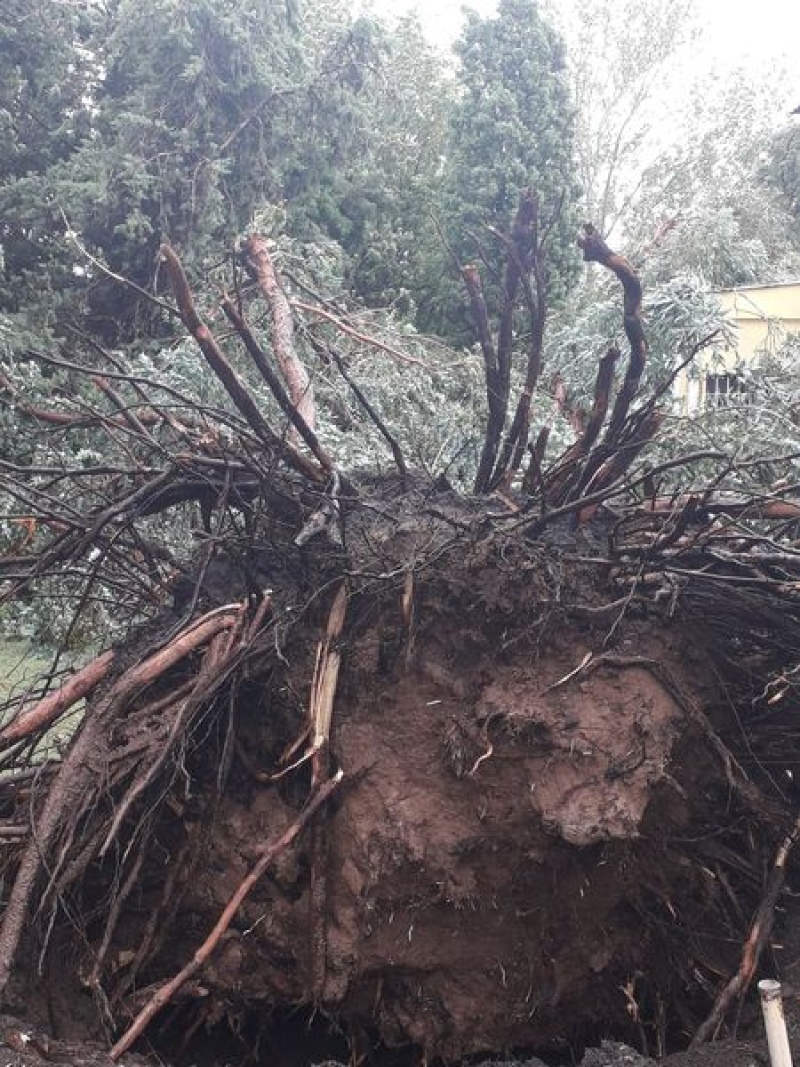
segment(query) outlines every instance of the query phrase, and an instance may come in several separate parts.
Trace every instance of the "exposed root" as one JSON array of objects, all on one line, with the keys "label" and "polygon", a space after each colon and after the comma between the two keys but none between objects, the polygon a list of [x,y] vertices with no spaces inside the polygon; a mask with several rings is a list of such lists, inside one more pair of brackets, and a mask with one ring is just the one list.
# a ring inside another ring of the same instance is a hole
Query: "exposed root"
[{"label": "exposed root", "polygon": [[301,813],[279,839],[264,849],[253,869],[242,882],[224,910],[214,928],[195,953],[191,961],[172,979],[157,991],[111,1050],[112,1059],[118,1060],[144,1031],[150,1021],[170,1000],[181,987],[196,973],[216,948],[243,901],[276,857],[291,844],[333,792],[343,778],[343,772],[339,771],[333,778],[319,786]]},{"label": "exposed root", "polygon": [[111,670],[114,658],[114,651],[108,650],[69,677],[59,689],[49,694],[32,708],[24,709],[0,731],[0,751],[34,734],[41,734],[52,726],[71,708],[95,689]]},{"label": "exposed root", "polygon": [[785,882],[787,860],[800,834],[800,817],[798,817],[791,832],[784,840],[777,851],[764,894],[755,916],[742,952],[741,962],[737,971],[720,993],[711,1012],[698,1029],[692,1041],[693,1048],[711,1039],[721,1026],[728,1011],[735,1002],[743,998],[752,982],[762,953],[769,941],[774,922],[775,908]]},{"label": "exposed root", "polygon": [[[22,856],[0,926],[0,996],[6,988],[33,897],[37,890],[40,872],[45,869],[52,887],[59,874],[83,813],[95,807],[93,799],[104,786],[97,776],[109,749],[110,734],[116,727],[117,721],[131,701],[189,654],[237,624],[241,617],[241,609],[227,609],[213,612],[185,630],[168,646],[127,671],[93,709],[91,716],[84,721],[47,793],[44,804],[31,829],[31,839]],[[52,855],[59,836],[58,854]]]}]

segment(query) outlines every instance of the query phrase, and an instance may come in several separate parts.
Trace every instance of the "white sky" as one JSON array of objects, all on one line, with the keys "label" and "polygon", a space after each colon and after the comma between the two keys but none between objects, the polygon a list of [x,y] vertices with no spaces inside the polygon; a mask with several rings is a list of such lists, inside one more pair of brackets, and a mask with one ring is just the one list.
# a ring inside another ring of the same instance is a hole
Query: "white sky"
[{"label": "white sky", "polygon": [[[800,106],[800,64],[796,61],[800,42],[800,4],[795,0],[696,0],[697,17],[703,31],[697,52],[698,63],[708,62],[720,68],[756,65],[765,70],[774,62],[773,71],[783,84],[776,86],[776,95],[783,96],[787,88],[785,80],[778,72],[785,67],[798,94],[796,106]],[[447,45],[457,36],[461,23],[462,0],[372,0],[371,6],[382,13],[397,14],[416,9],[428,35],[442,45]],[[468,6],[485,15],[494,11],[494,0],[473,0]],[[572,7],[580,4],[580,0],[550,0],[554,7]],[[670,0],[663,0],[668,7]]]}]

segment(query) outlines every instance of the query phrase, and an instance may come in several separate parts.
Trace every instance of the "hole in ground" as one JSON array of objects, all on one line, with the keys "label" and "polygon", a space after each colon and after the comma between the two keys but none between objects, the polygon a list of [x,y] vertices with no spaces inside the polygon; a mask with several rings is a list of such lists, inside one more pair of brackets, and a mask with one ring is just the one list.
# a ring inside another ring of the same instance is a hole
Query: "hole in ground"
[{"label": "hole in ground", "polygon": [[[364,1067],[445,1067],[440,1060],[426,1061],[421,1049],[413,1044],[390,1049],[368,1030],[346,1029],[319,1012],[307,1008],[266,1013],[254,1010],[213,1023],[197,1011],[197,1007],[185,1005],[175,1009],[162,1025],[140,1049],[145,1055],[153,1055],[175,1067],[309,1067],[333,1062]],[[505,1062],[523,1064],[534,1058],[550,1067],[579,1064],[588,1049],[600,1046],[604,1040],[614,1040],[640,1050],[635,1033],[613,1034],[583,1027],[566,1036],[562,1050],[509,1049],[502,1053],[487,1051],[464,1060],[464,1065]]]},{"label": "hole in ground", "polygon": [[290,1012],[282,1011],[263,1013],[254,1010],[215,1023],[201,1016],[195,1005],[178,1007],[140,1050],[146,1055],[155,1053],[161,1060],[179,1067],[308,1067],[334,1061],[344,1064],[358,1062],[376,1067],[417,1067],[423,1060],[420,1050],[411,1045],[391,1050],[365,1031],[349,1032],[320,1012],[305,1008]]}]

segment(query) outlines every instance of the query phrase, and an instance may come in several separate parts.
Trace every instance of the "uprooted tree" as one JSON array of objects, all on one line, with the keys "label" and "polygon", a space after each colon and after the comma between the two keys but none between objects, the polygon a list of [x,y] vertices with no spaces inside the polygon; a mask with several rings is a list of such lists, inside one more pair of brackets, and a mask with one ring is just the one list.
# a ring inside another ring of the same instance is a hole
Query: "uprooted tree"
[{"label": "uprooted tree", "polygon": [[[102,1030],[118,1058],[158,1019],[185,1043],[200,1027],[256,1019],[258,1027],[291,1008],[319,1009],[351,1033],[448,1057],[523,1046],[547,1049],[609,1033],[653,1043],[710,1037],[729,1021],[768,943],[796,829],[800,508],[787,488],[753,494],[750,468],[713,449],[639,466],[669,398],[669,380],[641,390],[647,354],[639,279],[588,225],[580,241],[584,257],[614,272],[622,285],[628,366],[615,393],[616,348],[600,359],[592,410],[571,412],[577,439],[562,455],[548,459],[548,426],[530,433],[542,365],[547,239],[535,194],[523,194],[512,233],[496,235],[507,253],[498,322],[491,321],[477,268],[462,266],[486,377],[487,425],[472,496],[409,465],[404,445],[350,372],[336,341],[358,327],[312,293],[290,303],[266,242],[252,237],[244,250],[252,286],[266,301],[270,330],[253,325],[238,294],[222,297],[213,329],[201,314],[175,250],[160,250],[175,304],[159,297],[162,311],[178,316],[228,397],[226,406],[207,404],[108,359],[49,363],[96,393],[80,410],[34,404],[11,375],[2,381],[6,404],[46,434],[104,434],[106,460],[88,465],[2,462],[0,491],[21,533],[0,561],[6,601],[62,592],[77,617],[98,599],[137,624],[127,637],[64,676],[55,665],[38,690],[11,702],[0,734],[4,905],[0,927],[0,987],[5,1005],[49,1018],[52,1027]],[[296,331],[302,330],[329,372],[340,374],[395,463],[392,473],[343,470],[318,437],[310,379],[297,354]],[[196,543],[189,562],[161,532],[178,515]],[[58,750],[49,743],[54,727],[83,700],[80,722]],[[236,362],[244,357],[274,402],[268,413]],[[758,464],[783,474],[793,457],[773,457]],[[512,367],[521,337],[528,347],[522,368]],[[93,1012],[75,1010],[88,991]]]}]

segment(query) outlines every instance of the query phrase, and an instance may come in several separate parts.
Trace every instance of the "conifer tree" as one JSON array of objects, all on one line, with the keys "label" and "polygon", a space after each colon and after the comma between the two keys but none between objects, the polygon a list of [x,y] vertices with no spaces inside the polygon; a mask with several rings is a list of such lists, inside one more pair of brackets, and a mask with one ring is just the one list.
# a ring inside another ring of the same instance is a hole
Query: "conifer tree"
[{"label": "conifer tree", "polygon": [[[32,289],[41,293],[44,279],[35,277],[42,262],[53,258],[51,222],[54,204],[45,202],[38,179],[68,158],[90,133],[90,95],[98,72],[89,46],[98,11],[89,0],[77,0],[69,5],[48,0],[5,0],[0,17],[0,219],[0,313],[23,311]],[[45,324],[47,315],[39,317],[39,327]]]},{"label": "conifer tree", "polygon": [[451,245],[462,263],[481,259],[490,307],[497,304],[500,268],[505,252],[489,228],[508,235],[521,191],[530,186],[539,196],[543,224],[552,226],[550,295],[561,295],[576,271],[577,257],[574,246],[576,225],[575,206],[579,192],[574,175],[574,118],[569,96],[563,43],[534,0],[500,0],[496,17],[481,18],[471,12],[455,51],[460,59],[460,96],[453,113],[446,177],[445,208]]},{"label": "conifer tree", "polygon": [[[342,207],[351,191],[347,173],[362,154],[371,119],[367,105],[369,80],[380,65],[382,30],[369,19],[352,20],[344,5],[330,2],[234,4],[220,0],[113,0],[95,11],[91,34],[82,49],[71,34],[54,32],[65,57],[61,66],[69,71],[85,52],[96,75],[84,80],[77,99],[86,116],[85,136],[73,138],[61,151],[42,156],[37,167],[9,169],[0,184],[0,218],[10,218],[29,247],[29,262],[18,262],[9,226],[0,235],[16,290],[15,303],[0,303],[0,310],[36,309],[38,293],[48,290],[47,315],[55,323],[70,320],[104,343],[119,344],[161,335],[169,327],[162,313],[83,262],[75,274],[67,238],[72,234],[109,269],[146,289],[157,285],[157,249],[165,239],[180,249],[184,263],[193,271],[224,255],[256,215],[266,210],[283,216],[296,236],[355,240]],[[34,84],[59,64],[41,49],[30,58],[28,80]],[[37,0],[52,23],[60,10],[74,10],[56,0]],[[47,120],[56,123],[57,107]]]}]

